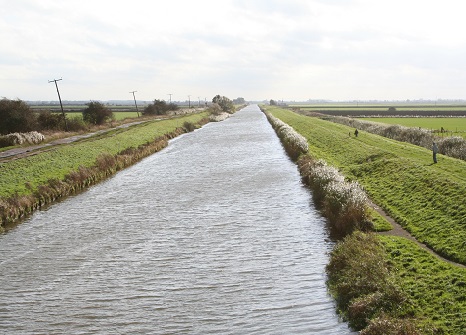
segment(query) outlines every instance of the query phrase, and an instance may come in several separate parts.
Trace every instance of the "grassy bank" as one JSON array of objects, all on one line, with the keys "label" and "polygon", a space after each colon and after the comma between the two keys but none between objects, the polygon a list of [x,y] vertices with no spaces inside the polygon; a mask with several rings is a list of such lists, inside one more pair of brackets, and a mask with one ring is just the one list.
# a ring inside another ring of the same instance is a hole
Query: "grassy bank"
[{"label": "grassy bank", "polygon": [[168,139],[181,133],[192,130],[194,124],[206,123],[207,113],[201,113],[172,119],[149,122],[128,128],[115,130],[100,136],[96,136],[70,144],[56,147],[33,156],[1,163],[0,168],[0,217],[2,223],[14,220],[31,212],[35,209],[94,183],[139,160],[165,147]]},{"label": "grassy bank", "polygon": [[[463,334],[466,327],[466,292],[465,288],[466,270],[440,261],[413,243],[402,238],[367,234],[357,232],[347,237],[332,253],[332,261],[328,267],[330,289],[336,297],[340,311],[355,329],[364,329],[360,334]],[[347,136],[351,128],[308,117],[301,116],[285,110],[268,108],[269,112],[291,126],[308,139],[310,153],[313,157],[323,159],[337,167],[349,178],[361,182],[374,200],[392,213],[402,223],[420,236],[426,236],[439,251],[449,255],[451,259],[464,260],[465,209],[463,203],[466,179],[464,162],[442,157],[442,166],[432,165],[430,151],[365,133],[356,138]],[[379,225],[383,225],[384,218],[378,217]]]},{"label": "grassy bank", "polygon": [[432,163],[431,151],[416,146],[361,132],[357,138],[347,135],[353,128],[317,119],[296,114],[290,111],[276,108],[269,110],[272,114],[291,126],[299,133],[308,139],[309,150],[315,158],[321,158],[339,169],[349,178],[357,180],[365,189],[371,198],[420,241],[427,244],[438,253],[452,260],[466,264],[466,225],[466,205],[463,198],[466,193],[466,162],[441,155],[438,165]]}]

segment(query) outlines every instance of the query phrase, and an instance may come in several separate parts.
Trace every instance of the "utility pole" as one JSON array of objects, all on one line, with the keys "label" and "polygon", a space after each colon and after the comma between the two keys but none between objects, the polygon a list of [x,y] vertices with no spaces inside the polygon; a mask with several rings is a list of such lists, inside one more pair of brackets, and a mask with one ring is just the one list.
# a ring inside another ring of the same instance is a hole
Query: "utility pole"
[{"label": "utility pole", "polygon": [[198,107],[200,107],[200,97],[198,97]]},{"label": "utility pole", "polygon": [[59,91],[57,81],[61,81],[63,79],[61,78],[59,79],[49,80],[48,83],[54,82],[55,84],[58,95],[61,108],[62,114],[64,120],[65,126],[65,130],[68,131],[68,128],[66,119],[66,115],[65,115],[63,107],[62,102]]},{"label": "utility pole", "polygon": [[135,96],[135,92],[138,92],[136,91],[131,91],[133,92],[128,92],[133,94],[134,101],[136,108],[138,118],[139,116],[138,108]]},{"label": "utility pole", "polygon": [[174,94],[168,94],[170,98],[169,99],[169,103],[171,104],[172,99],[172,95]]},{"label": "utility pole", "polygon": [[190,96],[192,95],[188,95],[188,107],[190,108],[191,107],[190,104]]}]

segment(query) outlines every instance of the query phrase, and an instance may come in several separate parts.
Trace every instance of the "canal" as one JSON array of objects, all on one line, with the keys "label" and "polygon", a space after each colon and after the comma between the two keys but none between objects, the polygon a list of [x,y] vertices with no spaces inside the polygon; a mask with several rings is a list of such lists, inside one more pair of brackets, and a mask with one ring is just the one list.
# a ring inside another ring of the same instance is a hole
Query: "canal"
[{"label": "canal", "polygon": [[332,244],[328,237],[325,221],[313,206],[310,193],[301,183],[297,167],[287,156],[273,130],[257,106],[253,105],[245,108],[223,122],[208,124],[201,129],[172,140],[167,148],[78,195],[70,197],[35,214],[0,237],[0,334],[352,334],[336,314],[334,302],[328,294],[325,283],[325,267]]}]

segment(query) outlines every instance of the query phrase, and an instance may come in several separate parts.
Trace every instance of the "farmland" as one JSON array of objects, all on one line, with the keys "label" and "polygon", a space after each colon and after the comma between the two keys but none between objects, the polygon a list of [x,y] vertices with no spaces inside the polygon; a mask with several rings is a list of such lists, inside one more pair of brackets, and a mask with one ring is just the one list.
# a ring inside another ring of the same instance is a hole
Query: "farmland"
[{"label": "farmland", "polygon": [[[358,181],[365,189],[374,202],[383,208],[418,240],[427,245],[439,255],[466,265],[466,251],[464,242],[466,238],[466,207],[464,203],[464,194],[466,194],[466,162],[441,155],[440,164],[432,164],[431,151],[410,144],[399,142],[364,132],[357,137],[347,135],[352,129],[346,126],[297,114],[284,109],[270,107],[266,110],[291,126],[308,140],[310,155],[318,159],[323,159],[340,170],[348,179]],[[391,266],[392,272],[398,285],[410,295],[412,312],[404,311],[403,313],[413,313],[415,317],[440,329],[446,334],[463,334],[465,328],[466,298],[464,287],[466,280],[466,270],[439,260],[410,241],[399,236],[378,236],[380,242],[384,245],[385,257]]]},{"label": "farmland", "polygon": [[[396,117],[382,117],[378,118],[372,117],[374,118],[361,118],[359,119],[373,122],[377,122],[389,124],[393,124],[400,125],[408,127],[417,127],[437,132],[444,136],[461,136],[466,138],[466,118],[446,117],[439,118],[433,117],[400,118]],[[445,129],[443,133],[441,133],[441,128]]]},{"label": "farmland", "polygon": [[462,117],[466,116],[466,105],[462,104],[409,104],[394,103],[390,104],[321,104],[309,105],[293,104],[288,107],[305,112],[312,112],[330,115],[348,116],[357,117],[378,117],[399,116],[403,117],[412,116],[450,116]]}]

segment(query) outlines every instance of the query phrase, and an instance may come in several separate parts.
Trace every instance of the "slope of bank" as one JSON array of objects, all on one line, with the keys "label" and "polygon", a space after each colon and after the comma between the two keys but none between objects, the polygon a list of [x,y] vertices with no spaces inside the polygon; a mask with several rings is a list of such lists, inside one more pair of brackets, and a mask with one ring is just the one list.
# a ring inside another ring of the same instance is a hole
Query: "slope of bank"
[{"label": "slope of bank", "polygon": [[[397,236],[376,235],[378,242],[371,246],[359,242],[365,239],[355,233],[338,246],[340,259],[347,259],[346,274],[340,270],[336,272],[343,296],[336,296],[340,308],[350,308],[341,311],[356,329],[363,329],[370,319],[370,327],[361,333],[368,334],[386,334],[389,329],[402,331],[396,327],[405,327],[403,332],[393,332],[397,334],[463,334],[466,327],[466,293],[465,288],[466,270],[438,259],[413,242]],[[364,133],[357,138],[347,136],[351,128],[337,126],[321,120],[297,115],[289,111],[273,108],[266,110],[290,125],[308,139],[310,155],[324,159],[340,169],[350,179],[357,180],[369,190],[371,197],[390,202],[393,213],[399,212],[408,221],[415,220],[416,226],[437,231],[437,239],[434,232],[430,237],[440,245],[451,244],[452,255],[461,255],[464,250],[461,246],[465,220],[464,209],[464,167],[460,161],[441,158],[442,167],[430,164],[431,155],[428,150],[420,152],[414,148]],[[390,271],[385,280],[394,281],[401,291],[408,294],[408,300],[404,300],[403,294],[398,295],[397,290],[384,292],[368,289],[378,281],[371,282],[381,274],[370,270],[375,263],[367,262],[371,248],[383,250],[377,266],[382,266],[379,270]],[[435,168],[440,179],[444,181],[441,188],[447,196],[437,195],[437,189],[431,194],[430,190],[438,179],[426,184],[426,180],[433,175],[426,169]],[[393,168],[398,165],[416,165],[419,171],[414,176]],[[390,307],[392,316],[374,314],[381,307],[394,302],[396,297],[403,300]],[[413,190],[414,195],[407,199],[405,191],[399,184],[410,186],[415,178],[419,178],[418,185]],[[387,171],[376,165],[372,165],[379,160],[387,161]],[[445,242],[444,237],[452,227],[458,231]],[[358,297],[340,304],[350,291]],[[416,216],[423,215],[423,211],[427,212],[424,222],[416,220]],[[439,217],[443,218],[443,226],[434,224]],[[409,321],[411,317],[423,330],[418,329]],[[402,320],[392,323],[389,318],[394,316]],[[436,206],[429,206],[431,197],[436,202]],[[454,212],[447,211],[450,206],[454,208]],[[448,203],[441,204],[449,196]],[[331,267],[337,265],[333,259]],[[412,201],[413,196],[420,198]],[[348,250],[346,245],[353,244]]]},{"label": "slope of bank", "polygon": [[269,109],[271,113],[291,126],[308,139],[310,152],[317,158],[321,158],[342,171],[348,178],[357,180],[366,190],[370,197],[419,241],[427,245],[443,257],[462,264],[466,264],[466,205],[463,198],[466,193],[466,162],[440,155],[439,164],[433,164],[430,151],[416,146],[387,139],[379,136],[361,132],[358,137],[348,136],[352,128],[318,119],[299,115],[283,109]]},{"label": "slope of bank", "polygon": [[0,218],[2,224],[16,220],[42,206],[97,182],[116,172],[161,149],[166,146],[169,139],[182,133],[193,130],[196,125],[201,125],[209,121],[205,112],[172,119],[154,121],[136,125],[128,128],[121,128],[65,145],[56,147],[25,158],[0,163]]}]

